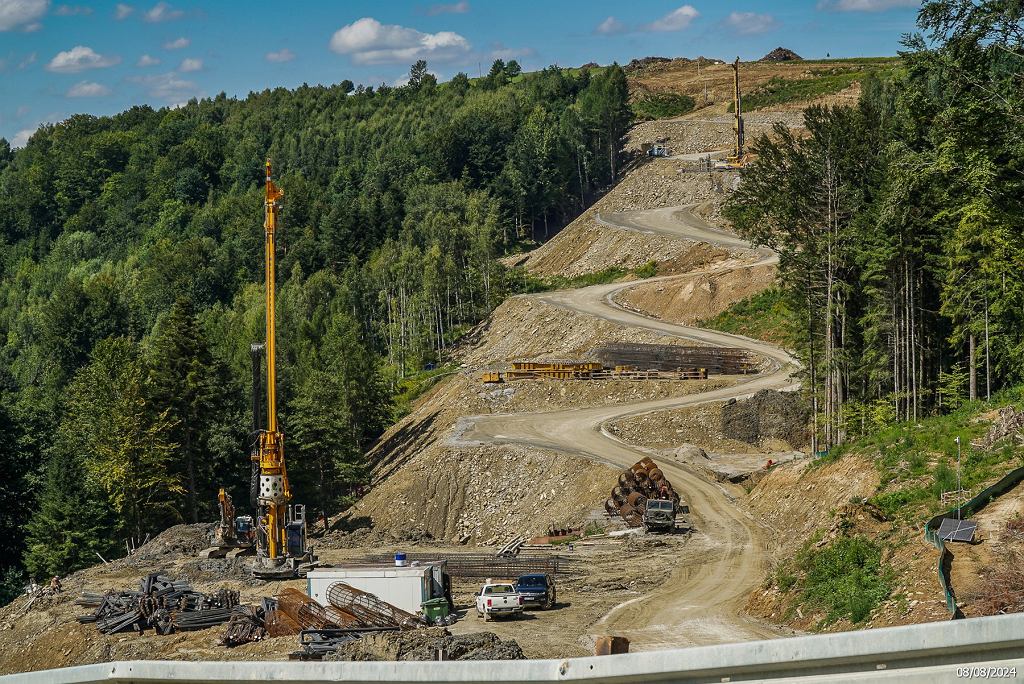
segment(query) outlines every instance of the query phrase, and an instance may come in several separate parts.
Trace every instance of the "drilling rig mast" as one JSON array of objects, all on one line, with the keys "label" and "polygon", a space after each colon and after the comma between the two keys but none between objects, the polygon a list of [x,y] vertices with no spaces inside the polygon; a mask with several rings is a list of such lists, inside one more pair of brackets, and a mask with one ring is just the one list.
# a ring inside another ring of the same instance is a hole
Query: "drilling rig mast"
[{"label": "drilling rig mast", "polygon": [[265,335],[264,350],[266,358],[266,428],[258,431],[258,440],[251,458],[259,467],[257,554],[258,560],[253,572],[256,576],[266,578],[290,577],[296,574],[299,564],[310,559],[306,546],[305,523],[305,508],[301,505],[288,506],[292,496],[288,481],[284,455],[284,434],[279,430],[276,394],[275,261],[276,257],[276,231],[281,199],[285,193],[272,181],[271,162],[267,159],[265,189]]},{"label": "drilling rig mast", "polygon": [[734,123],[735,141],[734,155],[736,162],[741,164],[743,160],[744,150],[744,123],[742,113],[742,100],[739,81],[739,58],[738,56],[732,65],[734,72],[734,97],[735,119]]}]

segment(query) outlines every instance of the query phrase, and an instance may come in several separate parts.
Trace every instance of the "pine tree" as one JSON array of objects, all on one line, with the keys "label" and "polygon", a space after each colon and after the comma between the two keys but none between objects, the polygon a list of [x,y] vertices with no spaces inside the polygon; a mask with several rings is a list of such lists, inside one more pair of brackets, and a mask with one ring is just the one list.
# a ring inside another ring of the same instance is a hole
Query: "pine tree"
[{"label": "pine tree", "polygon": [[45,484],[39,499],[36,512],[26,527],[27,547],[24,558],[25,567],[33,578],[40,581],[55,575],[61,576],[75,570],[95,564],[98,554],[107,557],[118,548],[117,535],[119,528],[118,522],[106,502],[104,495],[89,484],[79,458],[74,452],[64,448],[54,449],[47,464]]},{"label": "pine tree", "polygon": [[158,323],[148,349],[148,391],[154,404],[166,413],[167,420],[171,425],[169,438],[177,445],[171,454],[174,465],[171,470],[184,484],[188,515],[192,522],[199,522],[201,511],[207,512],[211,509],[219,483],[214,482],[215,463],[210,445],[217,418],[230,409],[232,396],[228,369],[212,352],[203,330],[197,320],[192,302],[185,298],[179,298],[164,318]]}]

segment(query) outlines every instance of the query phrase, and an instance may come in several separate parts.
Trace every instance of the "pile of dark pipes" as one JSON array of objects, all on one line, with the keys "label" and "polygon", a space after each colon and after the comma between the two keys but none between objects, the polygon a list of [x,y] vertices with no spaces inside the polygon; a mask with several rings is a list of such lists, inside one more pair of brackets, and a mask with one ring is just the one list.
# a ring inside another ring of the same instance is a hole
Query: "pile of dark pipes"
[{"label": "pile of dark pipes", "polygon": [[79,623],[95,623],[101,633],[110,634],[131,630],[141,633],[150,628],[162,635],[183,631],[204,629],[228,622],[239,603],[238,591],[222,589],[210,594],[195,591],[188,582],[153,573],[143,578],[138,591],[109,591],[104,594],[85,593],[76,601],[76,605],[94,608],[92,613],[78,617]]},{"label": "pile of dark pipes", "polygon": [[674,504],[679,504],[680,498],[668,480],[652,459],[645,458],[620,473],[617,485],[613,489],[605,504],[606,511],[611,517],[620,516],[627,525],[634,528],[642,526],[647,501],[651,499],[671,500]]}]

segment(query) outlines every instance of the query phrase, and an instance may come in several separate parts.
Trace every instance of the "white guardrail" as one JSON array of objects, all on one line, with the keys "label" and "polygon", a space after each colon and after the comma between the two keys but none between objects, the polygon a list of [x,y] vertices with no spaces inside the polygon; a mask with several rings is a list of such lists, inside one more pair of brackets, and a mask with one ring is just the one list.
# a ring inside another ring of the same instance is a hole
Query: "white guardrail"
[{"label": "white guardrail", "polygon": [[104,682],[135,684],[171,682],[178,684],[227,684],[239,682],[270,681],[303,684],[394,682],[403,683],[487,682],[491,683],[546,682],[630,683],[635,682],[859,682],[886,681],[939,683],[978,680],[1021,681],[1024,677],[1024,614],[1017,614],[889,628],[680,649],[560,660],[424,662],[250,662],[123,661],[11,675],[0,677],[2,684],[84,684]]}]

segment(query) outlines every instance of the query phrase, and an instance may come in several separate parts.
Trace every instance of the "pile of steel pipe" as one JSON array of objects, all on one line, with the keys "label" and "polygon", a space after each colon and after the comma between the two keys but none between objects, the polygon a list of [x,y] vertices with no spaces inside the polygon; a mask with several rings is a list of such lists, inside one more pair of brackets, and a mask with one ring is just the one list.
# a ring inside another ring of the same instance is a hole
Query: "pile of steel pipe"
[{"label": "pile of steel pipe", "polygon": [[93,612],[78,617],[79,623],[95,623],[98,629],[106,635],[131,629],[140,632],[150,628],[160,634],[167,634],[181,630],[202,629],[222,624],[230,619],[232,608],[238,605],[239,595],[237,591],[222,589],[209,595],[197,592],[185,581],[177,581],[156,573],[143,577],[138,591],[110,591],[102,595],[86,592],[76,601],[77,605],[95,608]]},{"label": "pile of steel pipe", "polygon": [[653,499],[671,500],[678,505],[680,498],[663,472],[650,458],[645,458],[619,474],[618,483],[611,491],[611,496],[605,501],[605,508],[610,516],[619,516],[629,527],[640,527],[643,523],[643,517],[647,501]]}]

